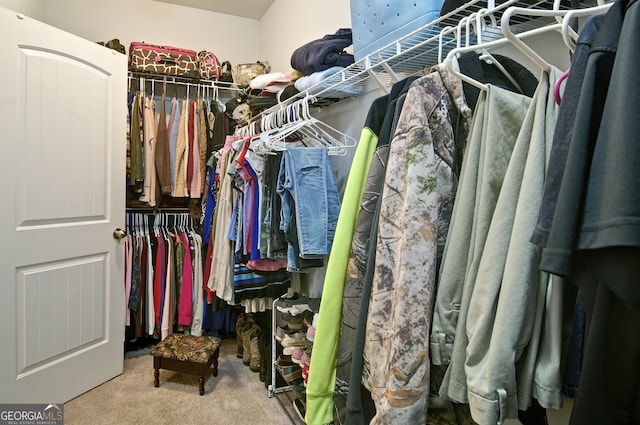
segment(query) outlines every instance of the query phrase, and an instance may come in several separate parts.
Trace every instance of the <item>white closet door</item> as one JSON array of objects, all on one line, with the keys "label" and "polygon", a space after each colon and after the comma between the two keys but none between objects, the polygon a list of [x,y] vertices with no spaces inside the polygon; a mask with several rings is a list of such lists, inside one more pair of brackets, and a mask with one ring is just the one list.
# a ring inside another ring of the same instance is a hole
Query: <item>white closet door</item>
[{"label": "white closet door", "polygon": [[0,165],[0,341],[2,348],[0,367],[0,400],[4,403],[62,403],[122,373],[124,328],[123,249],[112,235],[115,228],[124,226],[126,107],[126,56],[5,9],[0,8],[0,58],[0,130],[2,137]]}]

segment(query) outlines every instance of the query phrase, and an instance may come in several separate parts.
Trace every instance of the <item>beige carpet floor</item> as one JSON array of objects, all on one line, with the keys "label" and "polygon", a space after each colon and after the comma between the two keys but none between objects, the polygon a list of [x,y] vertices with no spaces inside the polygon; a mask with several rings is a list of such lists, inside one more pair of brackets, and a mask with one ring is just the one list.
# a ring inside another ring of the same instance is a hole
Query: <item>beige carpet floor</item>
[{"label": "beige carpet floor", "polygon": [[294,425],[303,423],[293,411],[289,397],[285,393],[270,398],[264,385],[259,379],[259,374],[251,371],[236,355],[236,339],[225,339],[221,345],[218,376],[207,378],[204,396],[198,395],[198,376],[164,370],[160,370],[160,387],[153,388],[153,359],[148,353],[148,349],[128,354],[124,362],[124,373],[92,390],[66,403],[64,407],[65,425],[139,425],[153,424],[208,425],[222,424],[229,425],[263,424],[278,425]]}]

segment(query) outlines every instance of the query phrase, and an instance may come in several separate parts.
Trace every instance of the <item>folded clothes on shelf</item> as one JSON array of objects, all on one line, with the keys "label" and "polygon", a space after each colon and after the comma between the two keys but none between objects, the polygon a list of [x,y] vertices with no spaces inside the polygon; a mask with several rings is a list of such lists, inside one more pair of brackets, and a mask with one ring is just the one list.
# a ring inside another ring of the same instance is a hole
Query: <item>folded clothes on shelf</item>
[{"label": "folded clothes on shelf", "polygon": [[323,71],[316,72],[307,76],[304,76],[295,81],[294,86],[300,92],[314,88],[323,89],[331,85],[337,86],[324,94],[324,97],[335,98],[340,98],[351,97],[360,94],[363,87],[345,84],[336,84],[341,82],[340,75],[336,75],[345,69],[345,67],[335,66]]},{"label": "folded clothes on shelf", "polygon": [[309,75],[315,72],[324,70],[333,66],[340,66],[345,67],[354,63],[354,58],[352,54],[346,52],[344,49],[352,44],[352,32],[350,28],[341,28],[333,34],[328,34],[320,39],[312,41],[298,48],[292,53],[291,60],[291,65],[293,69],[300,71],[305,75]]}]

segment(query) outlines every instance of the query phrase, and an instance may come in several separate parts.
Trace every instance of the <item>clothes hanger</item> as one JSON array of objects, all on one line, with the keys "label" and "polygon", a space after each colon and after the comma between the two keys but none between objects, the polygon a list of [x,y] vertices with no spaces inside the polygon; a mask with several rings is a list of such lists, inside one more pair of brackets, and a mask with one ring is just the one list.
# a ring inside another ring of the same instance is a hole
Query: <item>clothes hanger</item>
[{"label": "clothes hanger", "polygon": [[316,100],[311,96],[306,97],[288,106],[289,117],[295,121],[285,128],[284,132],[266,135],[265,145],[276,150],[286,150],[285,138],[295,133],[299,134],[303,136],[302,142],[308,145],[327,147],[329,155],[342,155],[346,154],[346,148],[355,146],[356,142],[354,138],[311,116],[309,105]]},{"label": "clothes hanger", "polygon": [[[468,21],[469,21],[469,17],[465,16],[459,21],[456,27],[456,47],[459,48],[463,47],[462,45],[462,30],[464,26],[465,28]],[[464,47],[467,47],[469,43],[468,44],[469,39],[465,37],[467,43]]]},{"label": "clothes hanger", "polygon": [[[572,10],[566,13],[562,20],[561,32],[563,40],[571,52],[575,52],[575,42],[572,40],[577,40],[579,35],[570,26],[573,19],[579,17],[590,16],[605,12],[610,8],[613,3],[602,3],[601,0],[598,0],[598,6],[591,7],[577,10]],[[555,102],[559,105],[561,101],[560,89],[563,81],[569,76],[570,68],[563,72],[554,85],[554,96]],[[557,2],[560,0],[554,0]]]},{"label": "clothes hanger", "polygon": [[[450,72],[462,80],[482,90],[487,90],[487,85],[464,74],[454,67],[453,62],[453,58],[465,53],[484,49],[488,50],[504,46],[514,42],[511,40],[515,39],[523,45],[520,39],[545,33],[551,31],[560,31],[562,23],[554,23],[516,34],[509,32],[510,36],[476,45],[452,49],[447,55],[445,60],[445,64]],[[504,33],[505,31],[505,24],[507,25],[512,14],[515,12],[537,16],[554,16],[558,15],[563,16],[567,11],[537,10],[513,7],[508,8],[503,15],[501,24]],[[526,44],[524,49],[530,49]],[[546,63],[541,57],[542,62]]]},{"label": "clothes hanger", "polygon": [[554,99],[557,105],[560,105],[561,101],[561,97],[560,92],[562,82],[567,78],[570,72],[570,68],[569,68],[565,71],[564,71],[554,84],[553,92],[554,96]]},{"label": "clothes hanger", "polygon": [[224,113],[225,111],[226,113],[226,105],[220,100],[219,95],[219,90],[218,86],[214,86],[213,88],[214,92],[214,99],[219,108],[220,112]]},{"label": "clothes hanger", "polygon": [[307,124],[304,120],[296,116],[296,111],[300,104],[307,101],[307,97],[292,103],[276,111],[275,116],[276,121],[274,126],[269,130],[260,132],[260,137],[266,147],[275,150],[287,150],[283,143],[286,138],[296,132],[298,129]]},{"label": "clothes hanger", "polygon": [[145,77],[140,77],[138,89],[138,92],[141,98],[145,96],[146,88],[146,81]]},{"label": "clothes hanger", "polygon": [[[476,22],[475,26],[476,38],[476,45],[482,45],[482,32],[486,29],[487,25],[485,18],[489,18],[491,27],[497,30],[497,21],[493,13],[487,9],[480,9],[475,15]],[[486,48],[484,48],[479,50],[479,59],[484,61],[488,64],[495,66],[513,85],[517,89],[520,94],[524,93],[520,85],[503,66]],[[475,16],[473,14],[469,16]]]},{"label": "clothes hanger", "polygon": [[[521,15],[545,17],[556,17],[557,24],[545,27],[557,30],[561,29],[562,21],[560,18],[564,17],[569,11],[563,10],[559,10],[559,0],[555,0],[554,5],[558,3],[558,9],[550,10],[538,10],[519,7],[510,7],[506,10],[501,19],[501,26],[504,37],[511,42],[511,44],[517,48],[543,70],[548,72],[552,66],[523,41],[521,37],[517,36],[512,30],[510,26],[510,20],[513,15]],[[559,25],[559,28],[555,28],[555,25]]]},{"label": "clothes hanger", "polygon": [[133,234],[137,234],[139,231],[139,213],[135,213],[134,218],[134,223]]},{"label": "clothes hanger", "polygon": [[143,237],[145,232],[144,219],[145,215],[142,213],[138,213],[138,229],[137,234],[138,236]]},{"label": "clothes hanger", "polygon": [[453,33],[453,40],[457,42],[455,38],[456,27],[451,26],[447,26],[443,28],[442,28],[439,34],[438,39],[438,63],[442,63],[443,61],[442,55],[445,36],[451,33]]},{"label": "clothes hanger", "polygon": [[598,4],[599,5],[587,8],[568,11],[563,18],[561,32],[563,40],[571,52],[575,51],[575,42],[572,40],[577,40],[578,35],[570,25],[573,18],[590,16],[605,12],[610,8],[613,3],[604,3],[600,0],[598,0]]},{"label": "clothes hanger", "polygon": [[507,79],[512,83],[519,93],[524,94],[522,87],[520,85],[502,65],[498,60],[485,49],[482,49],[480,54],[479,59],[485,61],[489,64],[496,66]]}]

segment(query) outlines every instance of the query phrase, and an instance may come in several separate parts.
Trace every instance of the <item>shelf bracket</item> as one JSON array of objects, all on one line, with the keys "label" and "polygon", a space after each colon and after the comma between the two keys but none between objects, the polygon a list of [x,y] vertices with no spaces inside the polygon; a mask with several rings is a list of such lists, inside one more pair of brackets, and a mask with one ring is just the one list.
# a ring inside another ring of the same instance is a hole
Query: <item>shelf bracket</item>
[{"label": "shelf bracket", "polygon": [[370,68],[366,70],[377,82],[382,89],[388,94],[390,92],[390,88],[381,80],[377,73]]}]

